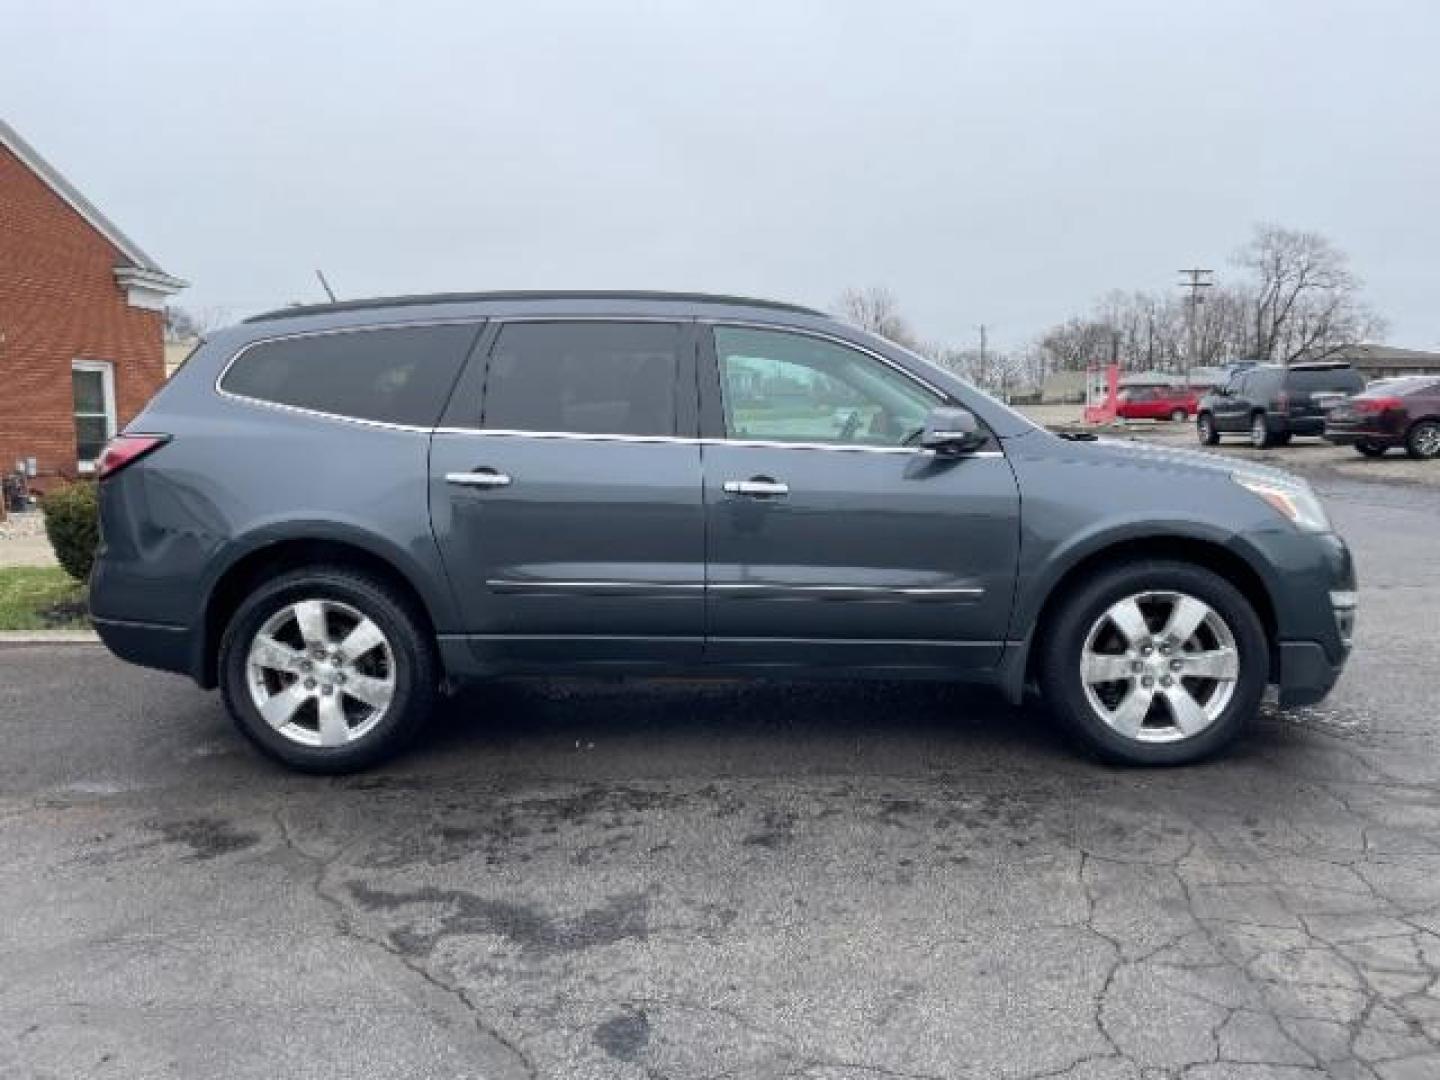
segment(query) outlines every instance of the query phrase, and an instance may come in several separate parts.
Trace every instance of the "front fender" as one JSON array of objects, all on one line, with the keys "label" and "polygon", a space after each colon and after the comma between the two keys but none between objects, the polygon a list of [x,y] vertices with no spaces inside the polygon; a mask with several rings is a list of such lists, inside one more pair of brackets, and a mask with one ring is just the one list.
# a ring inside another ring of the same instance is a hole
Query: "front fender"
[{"label": "front fender", "polygon": [[[1026,534],[1022,542],[1022,562],[1005,650],[999,665],[999,684],[1007,699],[1017,705],[1022,700],[1031,647],[1044,608],[1067,578],[1092,559],[1139,544],[1154,544],[1159,551],[1167,544],[1202,544],[1224,555],[1239,559],[1262,584],[1266,592],[1265,603],[1273,610],[1276,606],[1277,581],[1273,565],[1249,538],[1206,520],[1186,515],[1158,517],[1150,513],[1100,522],[1071,535],[1047,543],[1045,538]],[[1043,556],[1033,550],[1038,544],[1045,547]]]}]

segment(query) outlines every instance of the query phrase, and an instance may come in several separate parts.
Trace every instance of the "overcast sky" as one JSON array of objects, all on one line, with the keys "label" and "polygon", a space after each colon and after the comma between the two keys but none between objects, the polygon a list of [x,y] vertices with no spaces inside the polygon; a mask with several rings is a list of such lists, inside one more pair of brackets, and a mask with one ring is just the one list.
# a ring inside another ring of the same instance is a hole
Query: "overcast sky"
[{"label": "overcast sky", "polygon": [[158,3],[0,0],[6,44],[0,66],[0,106],[9,122],[169,271],[193,282],[180,302],[233,315],[320,296],[312,268],[322,266],[341,295],[518,287],[643,287],[731,291],[830,306],[845,285],[888,285],[922,336],[965,345],[983,321],[997,343],[1018,344],[1114,287],[1172,289],[1182,266],[1229,268],[1228,258],[1257,220],[1322,231],[1351,254],[1397,345],[1440,347],[1440,4],[1432,0],[983,1],[619,2]]}]

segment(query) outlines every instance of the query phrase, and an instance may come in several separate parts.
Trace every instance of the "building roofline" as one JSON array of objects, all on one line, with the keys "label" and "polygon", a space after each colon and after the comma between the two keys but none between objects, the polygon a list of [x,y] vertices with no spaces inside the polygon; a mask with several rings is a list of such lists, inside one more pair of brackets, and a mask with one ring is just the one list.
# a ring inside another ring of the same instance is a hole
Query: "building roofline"
[{"label": "building roofline", "polygon": [[128,263],[146,274],[150,280],[172,292],[184,288],[187,283],[169,274],[151,257],[113,223],[51,164],[44,158],[7,123],[0,118],[0,142],[90,225],[116,248]]},{"label": "building roofline", "polygon": [[253,323],[296,317],[427,305],[516,301],[657,301],[726,305],[761,308],[820,317],[829,317],[819,310],[784,302],[719,294],[638,290],[510,290],[505,291],[438,293],[369,298],[282,308],[248,317],[244,322]]}]

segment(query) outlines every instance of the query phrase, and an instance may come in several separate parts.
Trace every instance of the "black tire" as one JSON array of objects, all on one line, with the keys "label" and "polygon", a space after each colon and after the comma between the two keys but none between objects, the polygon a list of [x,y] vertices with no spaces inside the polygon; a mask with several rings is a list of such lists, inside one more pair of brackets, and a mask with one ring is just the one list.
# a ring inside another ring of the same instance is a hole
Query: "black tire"
[{"label": "black tire", "polygon": [[1272,443],[1277,446],[1286,446],[1290,445],[1294,436],[1292,432],[1285,432],[1272,436]]},{"label": "black tire", "polygon": [[[1050,710],[1093,754],[1112,763],[1148,766],[1186,765],[1215,754],[1239,736],[1256,713],[1269,678],[1266,632],[1251,605],[1229,581],[1207,569],[1182,561],[1156,560],[1110,566],[1087,577],[1083,584],[1063,597],[1043,628],[1038,644],[1037,669],[1041,691]],[[1224,622],[1233,637],[1239,668],[1229,701],[1207,727],[1174,741],[1154,742],[1128,737],[1111,727],[1088,700],[1080,669],[1088,634],[1111,606],[1129,597],[1149,592],[1178,592],[1202,601]]]},{"label": "black tire", "polygon": [[1213,417],[1209,412],[1199,413],[1196,424],[1197,438],[1202,445],[1211,446],[1217,445],[1220,441],[1220,434],[1216,428]]},{"label": "black tire", "polygon": [[1354,444],[1356,451],[1364,456],[1371,458],[1379,458],[1385,455],[1389,447],[1383,444],[1365,441]]},{"label": "black tire", "polygon": [[1423,420],[1411,426],[1406,438],[1406,448],[1408,456],[1418,459],[1434,459],[1440,456],[1440,421],[1432,420]]},{"label": "black tire", "polygon": [[1252,417],[1250,432],[1250,445],[1256,449],[1265,449],[1271,447],[1274,443],[1274,436],[1271,431],[1268,419],[1264,413],[1257,412]]},{"label": "black tire", "polygon": [[[362,770],[396,755],[421,729],[433,710],[439,679],[439,667],[430,630],[411,602],[387,583],[368,574],[342,567],[318,566],[289,572],[261,585],[236,609],[221,639],[218,668],[223,699],[239,730],[264,753],[292,768],[309,773],[336,774]],[[393,694],[375,726],[355,739],[336,746],[307,746],[285,735],[265,721],[250,691],[247,672],[250,645],[265,623],[289,606],[305,600],[327,601],[353,609],[378,626],[393,659]]]},{"label": "black tire", "polygon": [[1178,423],[1185,422],[1188,418],[1187,412],[1181,408],[1177,408],[1172,411],[1170,415],[1170,421]]}]

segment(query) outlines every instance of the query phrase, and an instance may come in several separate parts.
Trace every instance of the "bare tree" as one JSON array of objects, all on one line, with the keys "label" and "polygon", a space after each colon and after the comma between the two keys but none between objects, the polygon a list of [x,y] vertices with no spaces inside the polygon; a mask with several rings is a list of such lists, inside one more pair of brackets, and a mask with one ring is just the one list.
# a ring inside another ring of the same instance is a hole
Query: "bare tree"
[{"label": "bare tree", "polygon": [[1235,254],[1234,262],[1255,275],[1250,303],[1249,354],[1259,359],[1288,365],[1294,361],[1321,359],[1345,347],[1378,335],[1383,329],[1383,322],[1360,298],[1360,281],[1350,268],[1348,257],[1319,233],[1287,229],[1274,225],[1259,225],[1248,244]]},{"label": "bare tree", "polygon": [[889,290],[881,286],[872,286],[865,288],[846,288],[837,301],[838,315],[856,326],[906,347],[918,350],[921,346],[909,324],[899,313],[898,301]]},{"label": "bare tree", "polygon": [[165,308],[165,326],[164,331],[166,340],[172,342],[192,341],[231,321],[228,312],[221,308],[190,309],[177,305],[170,305]]},{"label": "bare tree", "polygon": [[1035,344],[1044,358],[1044,364],[1051,370],[1083,371],[1089,364],[1109,361],[1113,348],[1115,331],[1108,323],[1096,318],[1074,317],[1044,333]]}]

